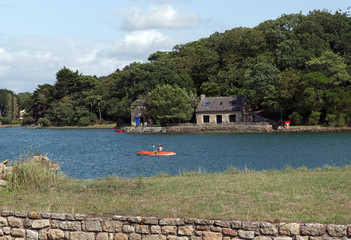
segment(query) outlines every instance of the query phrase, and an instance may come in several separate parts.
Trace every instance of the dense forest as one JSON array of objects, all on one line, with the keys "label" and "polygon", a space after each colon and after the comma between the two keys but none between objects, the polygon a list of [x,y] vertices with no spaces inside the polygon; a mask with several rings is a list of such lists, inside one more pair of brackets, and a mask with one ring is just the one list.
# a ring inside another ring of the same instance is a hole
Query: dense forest
[{"label": "dense forest", "polygon": [[185,44],[175,46],[171,51],[163,52],[159,51],[150,55],[147,63],[132,63],[123,69],[118,69],[110,75],[101,77],[83,75],[64,67],[58,70],[55,84],[39,85],[33,93],[22,93],[17,95],[7,90],[0,90],[0,112],[3,117],[12,120],[16,118],[14,111],[25,108],[28,114],[23,123],[39,123],[43,125],[86,125],[98,122],[111,121],[121,123],[130,121],[130,104],[139,97],[146,99],[148,110],[151,116],[160,123],[192,121],[193,113],[200,95],[213,96],[247,96],[254,110],[261,110],[264,115],[272,119],[279,119],[282,113],[284,119],[290,119],[293,124],[324,124],[341,126],[351,124],[351,20],[349,12],[318,10],[305,14],[295,14],[283,15],[275,20],[268,20],[253,28],[236,28]]}]

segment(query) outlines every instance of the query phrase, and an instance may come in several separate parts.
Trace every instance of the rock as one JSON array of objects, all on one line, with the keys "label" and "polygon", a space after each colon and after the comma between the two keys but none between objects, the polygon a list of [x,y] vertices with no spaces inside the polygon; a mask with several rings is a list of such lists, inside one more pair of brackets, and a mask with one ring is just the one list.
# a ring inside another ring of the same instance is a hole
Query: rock
[{"label": "rock", "polygon": [[0,187],[6,187],[7,186],[7,182],[4,180],[0,179]]},{"label": "rock", "polygon": [[208,232],[204,232],[203,235],[203,240],[222,240],[222,234],[220,233]]},{"label": "rock", "polygon": [[249,231],[239,230],[238,233],[239,236],[244,239],[253,239],[255,236],[254,231]]},{"label": "rock", "polygon": [[327,230],[330,236],[335,237],[343,237],[347,235],[347,227],[343,225],[337,225],[331,224],[327,226]]},{"label": "rock", "polygon": [[100,221],[93,220],[89,221],[90,220],[86,221],[85,220],[85,225],[86,231],[91,232],[101,232],[102,230],[101,224]]},{"label": "rock", "polygon": [[47,233],[47,236],[49,240],[63,240],[64,238],[64,232],[62,230],[58,229],[49,229]]},{"label": "rock", "polygon": [[279,231],[281,235],[292,236],[294,236],[299,235],[300,229],[300,225],[296,223],[292,223],[288,224],[282,224],[280,227],[280,231]]},{"label": "rock", "polygon": [[325,235],[326,229],[325,225],[321,224],[304,224],[301,228],[301,235],[319,236]]},{"label": "rock", "polygon": [[26,230],[26,240],[38,240],[38,232],[31,230]]}]

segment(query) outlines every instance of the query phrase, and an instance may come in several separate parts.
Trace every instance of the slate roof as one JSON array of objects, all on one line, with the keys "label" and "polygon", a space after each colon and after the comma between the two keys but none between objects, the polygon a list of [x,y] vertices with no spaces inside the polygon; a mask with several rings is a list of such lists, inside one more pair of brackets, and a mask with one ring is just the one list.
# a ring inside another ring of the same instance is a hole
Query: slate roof
[{"label": "slate roof", "polygon": [[231,96],[229,97],[205,97],[201,99],[199,103],[195,112],[198,113],[204,112],[208,113],[213,112],[226,112],[243,111],[245,108],[247,98],[243,96]]}]

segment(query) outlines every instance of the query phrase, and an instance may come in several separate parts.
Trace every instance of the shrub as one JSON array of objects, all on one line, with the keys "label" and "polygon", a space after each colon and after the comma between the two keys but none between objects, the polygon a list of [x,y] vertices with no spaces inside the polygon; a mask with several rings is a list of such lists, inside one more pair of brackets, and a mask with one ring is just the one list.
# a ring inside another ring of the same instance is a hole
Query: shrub
[{"label": "shrub", "polygon": [[25,126],[30,125],[34,123],[34,119],[31,117],[25,117],[24,119],[23,117],[22,124],[21,122],[22,126]]},{"label": "shrub", "polygon": [[9,188],[45,191],[54,186],[61,180],[65,177],[53,170],[51,164],[41,161],[36,161],[30,153],[24,159],[20,159],[19,161],[14,163],[12,173],[8,175],[6,179],[9,184]]},{"label": "shrub", "polygon": [[343,114],[340,114],[336,121],[335,126],[339,127],[344,126],[346,125],[345,116],[345,114],[341,113]]},{"label": "shrub", "polygon": [[326,120],[328,125],[330,126],[335,125],[336,121],[336,115],[334,114],[329,114],[329,112],[326,116],[326,117],[325,121]]},{"label": "shrub", "polygon": [[38,120],[38,124],[43,127],[47,127],[51,125],[51,122],[45,117],[43,118],[41,118]]},{"label": "shrub", "polygon": [[78,120],[80,121],[77,123],[81,126],[88,126],[91,122],[91,121],[90,117],[86,116],[82,117]]},{"label": "shrub", "polygon": [[2,122],[2,124],[11,124],[11,120],[9,118],[5,117],[0,117],[0,122]]},{"label": "shrub", "polygon": [[293,112],[289,117],[290,121],[291,119],[292,125],[300,125],[303,123],[302,119],[303,121],[301,114],[300,116],[298,112]]},{"label": "shrub", "polygon": [[319,123],[321,113],[317,111],[312,111],[312,112],[309,118],[309,121],[311,125],[318,125]]}]

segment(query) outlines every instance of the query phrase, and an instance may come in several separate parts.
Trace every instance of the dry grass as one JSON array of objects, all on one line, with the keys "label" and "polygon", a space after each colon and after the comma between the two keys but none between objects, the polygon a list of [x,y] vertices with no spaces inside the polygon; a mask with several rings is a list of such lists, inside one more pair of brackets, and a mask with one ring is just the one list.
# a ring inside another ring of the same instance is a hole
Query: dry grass
[{"label": "dry grass", "polygon": [[171,177],[165,174],[149,178],[142,177],[131,179],[124,179],[117,177],[95,180],[60,179],[56,184],[43,191],[39,189],[18,188],[0,189],[1,196],[0,209],[24,210],[31,211],[81,213],[98,216],[110,216],[115,214],[133,216],[178,217],[192,217],[210,219],[218,219],[252,221],[290,222],[346,223],[351,221],[351,167],[340,168],[325,167],[324,169],[308,170],[304,168],[295,170],[255,172],[251,171],[242,172],[231,169],[224,173],[218,174],[194,173],[182,173],[178,176]]}]

